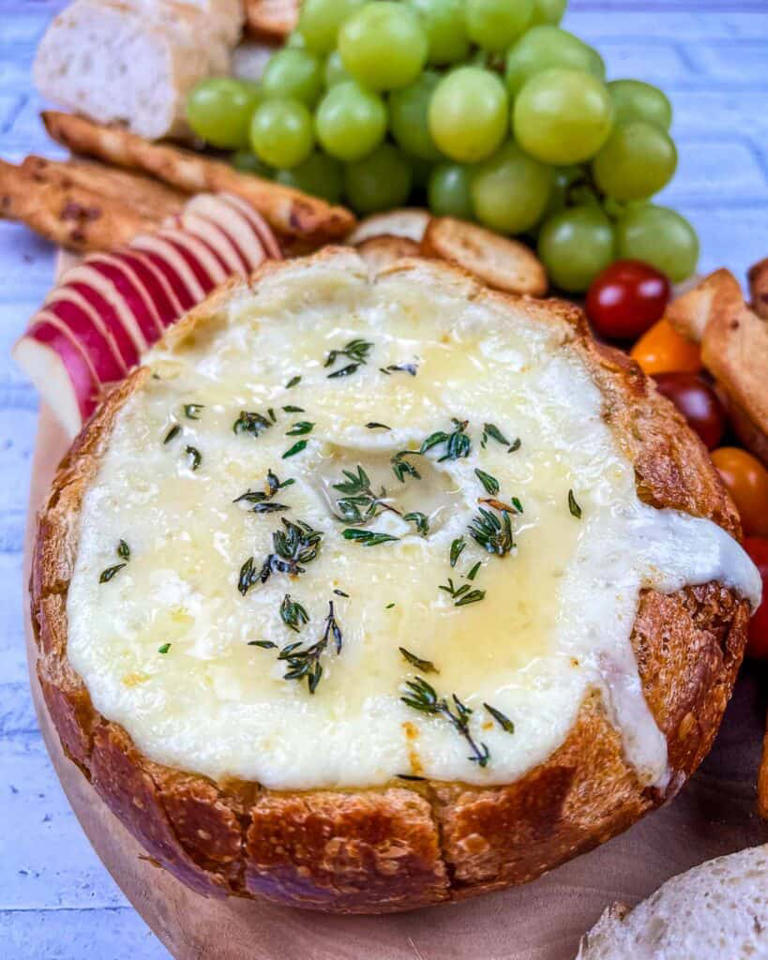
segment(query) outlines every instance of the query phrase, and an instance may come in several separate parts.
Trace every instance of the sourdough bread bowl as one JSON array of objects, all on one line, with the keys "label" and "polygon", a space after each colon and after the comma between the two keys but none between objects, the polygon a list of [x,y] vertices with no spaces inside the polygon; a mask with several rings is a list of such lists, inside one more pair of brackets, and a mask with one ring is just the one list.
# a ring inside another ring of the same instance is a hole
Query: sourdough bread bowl
[{"label": "sourdough bread bowl", "polygon": [[248,281],[231,281],[178,323],[133,375],[109,394],[63,460],[39,521],[31,587],[40,684],[64,749],[151,856],[201,894],[252,897],[331,912],[392,912],[454,900],[528,880],[615,835],[677,792],[709,749],[732,689],[759,583],[740,546],[738,517],[701,443],[631,361],[591,340],[580,311],[568,304],[493,293],[451,266],[407,259],[374,274],[353,250],[330,247],[309,258],[266,265]]}]

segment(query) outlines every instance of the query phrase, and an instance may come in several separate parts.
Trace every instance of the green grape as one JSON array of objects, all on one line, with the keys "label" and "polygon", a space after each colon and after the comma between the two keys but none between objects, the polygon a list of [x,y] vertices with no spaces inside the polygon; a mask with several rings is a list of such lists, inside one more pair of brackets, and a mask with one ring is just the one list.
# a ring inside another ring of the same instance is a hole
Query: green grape
[{"label": "green grape", "polygon": [[336,47],[339,30],[344,21],[363,6],[366,0],[303,0],[299,17],[298,29],[308,49],[317,54],[327,54]]},{"label": "green grape", "polygon": [[343,188],[343,174],[341,165],[339,161],[319,151],[315,151],[304,161],[296,167],[277,171],[275,179],[280,183],[303,191],[312,195],[320,197],[334,204],[340,201]]},{"label": "green grape", "polygon": [[615,245],[613,228],[609,219],[599,208],[592,206],[580,206],[564,210],[547,220],[540,231],[538,242],[538,253],[555,285],[568,292],[577,293],[586,291],[595,277],[614,260]]},{"label": "green grape", "polygon": [[248,173],[267,179],[272,178],[274,171],[257,156],[249,150],[242,149],[235,152],[231,155],[230,160],[234,168],[241,172]]},{"label": "green grape", "polygon": [[637,80],[618,80],[609,82],[608,89],[613,102],[616,122],[623,123],[638,120],[653,123],[668,131],[672,121],[672,107],[666,95],[657,87]]},{"label": "green grape", "polygon": [[429,131],[428,116],[429,106],[432,94],[440,78],[438,74],[432,71],[425,71],[414,83],[403,89],[394,91],[389,96],[390,127],[392,135],[398,144],[406,153],[425,160],[436,162],[442,159]]},{"label": "green grape", "polygon": [[532,21],[533,25],[545,24],[556,25],[561,21],[566,9],[567,4],[567,0],[534,0],[534,8]]},{"label": "green grape", "polygon": [[267,98],[294,99],[302,102],[312,108],[321,95],[323,84],[322,67],[319,59],[307,51],[294,48],[284,48],[273,54],[266,66],[261,80],[263,95]]},{"label": "green grape", "polygon": [[471,40],[485,50],[499,53],[505,50],[529,27],[533,14],[534,0],[466,0],[466,13],[467,31]]},{"label": "green grape", "polygon": [[499,232],[514,234],[526,231],[539,221],[547,205],[552,187],[552,169],[526,154],[512,141],[508,141],[497,153],[477,167],[471,181],[471,195],[473,208],[477,219],[484,225]]},{"label": "green grape", "polygon": [[617,223],[617,250],[619,257],[640,260],[650,264],[667,275],[672,282],[681,282],[695,271],[698,259],[699,245],[697,235],[690,223],[675,211],[665,207],[647,204],[631,207]]},{"label": "green grape", "polygon": [[296,30],[290,33],[285,43],[285,47],[303,49],[307,46],[304,36]]},{"label": "green grape", "polygon": [[326,88],[329,88],[338,83],[354,79],[344,68],[338,50],[334,50],[328,56],[325,62],[324,71],[324,79]]},{"label": "green grape", "polygon": [[250,119],[259,99],[258,90],[254,84],[229,77],[216,77],[201,81],[190,91],[186,106],[188,122],[193,132],[213,146],[224,149],[240,148],[247,145]]},{"label": "green grape", "polygon": [[387,113],[382,97],[363,88],[353,81],[337,83],[328,91],[319,105],[315,119],[317,137],[325,151],[341,160],[350,161],[359,160],[380,144],[385,135],[387,123]]},{"label": "green grape", "polygon": [[311,116],[306,106],[297,100],[267,100],[257,108],[252,117],[250,134],[252,149],[264,162],[274,167],[289,168],[298,165],[308,157],[314,145]]},{"label": "green grape", "polygon": [[586,71],[602,81],[605,75],[605,67],[602,59],[597,52],[572,34],[558,27],[550,25],[539,25],[528,30],[508,52],[506,67],[506,83],[512,97],[518,94],[528,79],[540,72],[557,67],[569,68]]},{"label": "green grape", "polygon": [[581,162],[594,156],[610,136],[612,121],[612,104],[605,85],[599,80],[587,73],[571,69],[551,69],[535,75],[529,79],[518,95],[513,108],[513,126],[515,138],[526,151],[541,161],[555,165],[563,165]]},{"label": "green grape", "polygon": [[409,6],[390,0],[376,0],[367,4],[343,24],[339,33],[338,48],[344,68],[362,84],[374,90],[387,90],[406,86],[415,80],[423,68],[426,61],[428,44],[426,33],[418,16]]},{"label": "green grape", "polygon": [[677,153],[673,142],[664,129],[641,120],[615,126],[609,138],[593,160],[592,169],[597,185],[605,194],[618,201],[642,199],[649,197],[663,188],[673,176],[677,163]]},{"label": "green grape", "polygon": [[428,184],[428,203],[430,211],[437,216],[449,216],[464,220],[473,220],[474,216],[470,192],[471,173],[467,167],[457,164],[446,163],[433,167]]},{"label": "green grape", "polygon": [[442,78],[435,89],[429,107],[429,130],[437,147],[450,159],[460,162],[472,163],[484,159],[494,152],[504,138],[508,124],[508,102],[504,86],[498,76],[480,67],[465,66],[456,69]]},{"label": "green grape", "polygon": [[469,39],[467,35],[464,0],[406,0],[419,15],[427,35],[428,43],[428,63],[434,65],[444,65],[465,60],[469,52]]},{"label": "green grape", "polygon": [[402,206],[406,201],[410,192],[412,180],[412,172],[407,160],[397,148],[390,144],[382,144],[367,157],[346,166],[344,178],[346,196],[354,210],[360,214],[366,214],[385,209]]}]

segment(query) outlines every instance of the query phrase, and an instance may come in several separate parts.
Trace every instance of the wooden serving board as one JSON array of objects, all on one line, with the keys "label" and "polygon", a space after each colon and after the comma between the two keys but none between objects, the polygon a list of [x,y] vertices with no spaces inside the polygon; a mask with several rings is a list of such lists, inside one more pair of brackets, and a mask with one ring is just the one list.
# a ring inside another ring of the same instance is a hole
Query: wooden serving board
[{"label": "wooden serving board", "polygon": [[[743,672],[714,748],[698,773],[675,800],[606,845],[567,864],[534,883],[469,901],[385,917],[340,917],[290,909],[238,898],[221,901],[201,897],[143,857],[143,850],[105,806],[76,766],[64,757],[41,696],[34,669],[35,650],[27,614],[27,638],[31,685],[40,727],[52,761],[69,800],[89,840],[123,892],[174,957],[183,960],[282,960],[295,957],[304,960],[573,960],[580,937],[612,900],[634,903],[657,888],[667,878],[709,858],[768,841],[768,827],[755,814],[755,784],[766,711],[768,671],[751,663]],[[68,442],[49,409],[41,410],[33,469],[26,549],[27,573],[34,535],[35,517]]]}]

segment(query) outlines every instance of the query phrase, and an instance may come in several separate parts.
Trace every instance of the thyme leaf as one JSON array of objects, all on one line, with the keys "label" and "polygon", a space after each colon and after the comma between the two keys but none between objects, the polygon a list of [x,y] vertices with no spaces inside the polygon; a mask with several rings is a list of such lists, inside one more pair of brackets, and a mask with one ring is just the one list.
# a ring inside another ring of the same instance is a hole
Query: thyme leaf
[{"label": "thyme leaf", "polygon": [[508,733],[513,734],[515,730],[514,723],[503,713],[489,704],[484,702],[483,705],[486,710],[504,731]]},{"label": "thyme leaf", "polygon": [[414,523],[417,533],[424,537],[428,536],[429,530],[429,521],[427,517],[424,513],[417,511],[413,511],[404,515],[403,520]]},{"label": "thyme leaf", "polygon": [[328,374],[327,378],[339,378],[351,375],[362,365],[367,363],[369,351],[373,348],[373,343],[358,338],[350,341],[342,348],[332,350],[328,353],[324,365],[327,368],[334,365],[338,357],[343,356],[353,362]]},{"label": "thyme leaf", "polygon": [[576,500],[573,490],[569,488],[568,495],[568,505],[571,515],[578,519],[582,519],[582,509]]},{"label": "thyme leaf", "polygon": [[180,424],[174,423],[167,432],[163,440],[163,444],[165,445],[169,443],[181,432],[182,428]]},{"label": "thyme leaf", "polygon": [[310,617],[303,605],[301,603],[292,600],[290,594],[286,593],[280,605],[280,615],[283,622],[290,629],[298,633],[303,625],[309,622]]},{"label": "thyme leaf", "polygon": [[130,559],[130,548],[127,543],[124,539],[120,539],[118,545],[116,552],[118,556],[122,559],[126,561]]},{"label": "thyme leaf", "polygon": [[233,424],[233,432],[236,434],[248,433],[255,437],[259,436],[267,429],[272,426],[272,421],[263,415],[255,411],[247,411],[241,410],[238,417]]},{"label": "thyme leaf", "polygon": [[388,425],[381,423],[372,421],[365,424],[367,429],[377,429],[392,430]]},{"label": "thyme leaf", "polygon": [[302,378],[301,375],[295,375],[285,384],[285,389],[290,389],[296,386],[300,383]]},{"label": "thyme leaf", "polygon": [[372,547],[387,542],[397,541],[401,538],[384,533],[377,533],[373,531],[350,528],[348,528],[341,532],[344,539],[357,542],[366,547]]},{"label": "thyme leaf", "polygon": [[494,496],[500,491],[500,485],[497,479],[483,470],[476,468],[474,472],[489,495]]},{"label": "thyme leaf", "polygon": [[167,654],[171,647],[171,642],[166,642],[159,647],[157,652],[160,654]]},{"label": "thyme leaf", "polygon": [[289,413],[300,413],[305,412],[304,408],[294,405],[286,405],[282,407],[282,411]]},{"label": "thyme leaf", "polygon": [[314,694],[322,676],[323,668],[320,659],[332,641],[337,655],[341,652],[343,641],[342,633],[335,616],[333,601],[329,601],[329,612],[326,618],[323,634],[317,642],[306,648],[301,649],[301,643],[292,643],[283,648],[277,659],[286,662],[286,671],[283,679],[303,681],[306,677],[309,693]]},{"label": "thyme leaf", "polygon": [[316,423],[305,421],[299,421],[292,426],[286,433],[287,436],[299,436],[309,434],[313,429]]},{"label": "thyme leaf", "polygon": [[282,459],[286,459],[295,455],[301,452],[308,446],[308,440],[299,440],[286,451],[282,455]]},{"label": "thyme leaf", "polygon": [[462,536],[453,540],[450,549],[450,564],[451,568],[454,568],[462,552],[466,546],[466,541]]},{"label": "thyme leaf", "polygon": [[467,758],[481,767],[486,767],[490,758],[490,751],[484,743],[477,744],[469,728],[469,719],[473,711],[457,698],[455,693],[451,695],[452,704],[445,698],[438,695],[434,687],[421,677],[406,681],[404,695],[399,699],[413,709],[428,715],[440,716],[450,723],[459,734],[465,739],[471,750],[471,755]]},{"label": "thyme leaf", "polygon": [[194,420],[200,420],[200,411],[204,409],[204,405],[199,403],[187,403],[183,408],[185,416],[189,419]]},{"label": "thyme leaf", "polygon": [[276,649],[278,645],[273,642],[268,640],[253,640],[255,641],[250,641],[246,644],[250,646],[255,646],[264,649]]},{"label": "thyme leaf", "polygon": [[295,483],[294,479],[290,478],[282,482],[271,470],[268,470],[265,490],[259,490],[253,491],[249,489],[234,500],[233,503],[245,502],[253,505],[252,510],[256,514],[263,513],[280,512],[290,508],[286,505],[271,501],[278,491]]},{"label": "thyme leaf", "polygon": [[393,364],[379,368],[381,372],[387,375],[397,372],[403,372],[415,377],[417,375],[418,367],[417,363],[404,363],[402,364]]},{"label": "thyme leaf", "polygon": [[198,449],[190,444],[185,447],[185,453],[190,457],[190,468],[193,472],[197,470],[202,462],[202,455]]},{"label": "thyme leaf", "polygon": [[125,540],[121,538],[118,542],[116,553],[122,562],[116,564],[106,568],[101,572],[98,582],[101,584],[109,582],[126,566],[131,556],[130,548]]},{"label": "thyme leaf", "polygon": [[423,659],[412,653],[402,646],[398,648],[404,659],[417,669],[425,673],[440,673],[431,661]]}]

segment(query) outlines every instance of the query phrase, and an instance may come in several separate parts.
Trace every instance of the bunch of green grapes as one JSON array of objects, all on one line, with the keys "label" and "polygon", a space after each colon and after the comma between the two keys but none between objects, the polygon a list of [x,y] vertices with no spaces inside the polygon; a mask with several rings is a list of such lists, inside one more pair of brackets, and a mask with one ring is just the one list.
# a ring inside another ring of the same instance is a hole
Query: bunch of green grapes
[{"label": "bunch of green grapes", "polygon": [[273,54],[258,85],[225,77],[204,80],[191,92],[187,107],[192,130],[213,147],[234,151],[232,161],[239,168],[336,202],[346,201],[359,215],[424,201],[435,214],[475,220],[503,234],[520,235],[535,243],[554,283],[567,291],[583,292],[597,273],[616,258],[644,259],[678,282],[695,270],[699,244],[691,226],[676,212],[648,201],[672,179],[678,159],[670,134],[671,106],[658,88],[635,80],[605,81],[605,66],[598,52],[559,26],[568,0],[304,0],[297,28],[284,47]]}]

